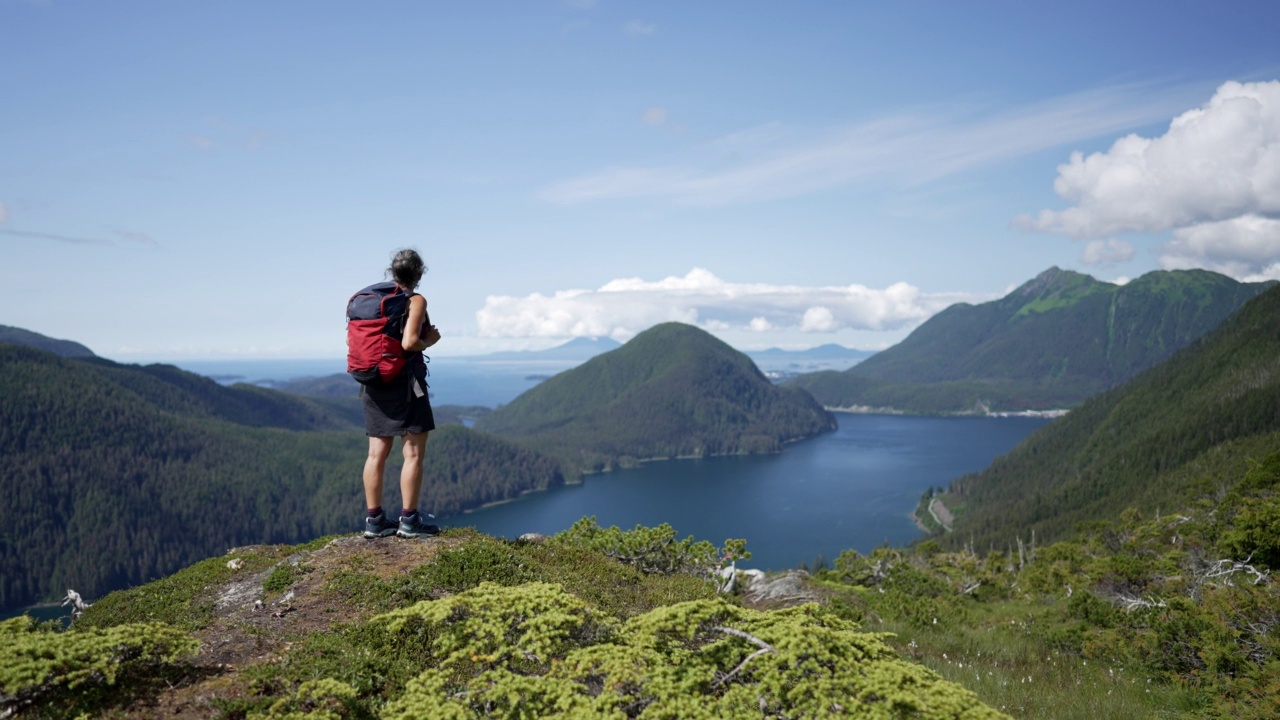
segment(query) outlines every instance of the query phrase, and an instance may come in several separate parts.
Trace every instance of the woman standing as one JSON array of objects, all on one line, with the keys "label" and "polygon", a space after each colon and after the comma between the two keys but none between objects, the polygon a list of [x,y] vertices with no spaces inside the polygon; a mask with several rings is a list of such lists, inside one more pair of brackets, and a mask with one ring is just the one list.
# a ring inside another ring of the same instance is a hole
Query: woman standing
[{"label": "woman standing", "polygon": [[[398,290],[409,296],[403,321],[401,345],[408,361],[403,370],[388,382],[377,381],[361,386],[369,448],[363,471],[363,481],[368,512],[364,533],[366,539],[393,535],[408,538],[436,535],[440,528],[427,522],[432,516],[421,514],[418,509],[423,470],[423,458],[428,435],[435,425],[426,385],[427,370],[423,351],[440,340],[439,331],[429,322],[425,298],[415,292],[426,268],[419,254],[414,249],[404,249],[395,253],[388,271]],[[385,465],[397,436],[402,438],[403,464],[400,475],[402,506],[398,522],[388,519],[381,506]]]}]

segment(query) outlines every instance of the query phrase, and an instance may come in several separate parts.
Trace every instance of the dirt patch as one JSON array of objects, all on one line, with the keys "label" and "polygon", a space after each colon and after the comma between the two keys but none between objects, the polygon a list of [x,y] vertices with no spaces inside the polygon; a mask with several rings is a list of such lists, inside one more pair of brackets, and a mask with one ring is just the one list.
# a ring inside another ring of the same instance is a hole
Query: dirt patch
[{"label": "dirt patch", "polygon": [[[194,635],[202,644],[188,675],[161,692],[145,707],[136,704],[125,717],[207,718],[218,714],[218,703],[246,695],[250,692],[238,671],[244,667],[278,659],[300,636],[363,620],[373,611],[343,605],[324,589],[330,578],[339,572],[357,571],[388,580],[434,560],[439,551],[465,543],[465,538],[404,539],[392,537],[369,540],[357,535],[337,538],[318,550],[291,554],[263,572],[236,574],[229,583],[212,589],[202,601],[213,601],[216,619]],[[262,586],[275,569],[286,564],[297,568],[294,582],[282,592],[268,593]],[[229,564],[240,554],[280,552],[276,547],[253,546],[231,550],[227,556]]]},{"label": "dirt patch", "polygon": [[[356,570],[387,580],[433,560],[441,549],[463,543],[461,538],[402,539],[394,537],[369,540],[357,535],[335,539],[320,549],[291,555],[263,572],[236,578],[226,585],[213,591],[217,612],[216,620],[194,635],[203,643],[197,663],[202,665],[233,666],[262,661],[281,649],[291,639],[304,634],[332,629],[336,624],[364,620],[362,609],[336,606],[333,595],[322,590],[336,572]],[[282,563],[298,567],[297,579],[283,592],[269,593],[263,589],[264,580]],[[234,550],[228,555],[232,560],[239,551]]]}]

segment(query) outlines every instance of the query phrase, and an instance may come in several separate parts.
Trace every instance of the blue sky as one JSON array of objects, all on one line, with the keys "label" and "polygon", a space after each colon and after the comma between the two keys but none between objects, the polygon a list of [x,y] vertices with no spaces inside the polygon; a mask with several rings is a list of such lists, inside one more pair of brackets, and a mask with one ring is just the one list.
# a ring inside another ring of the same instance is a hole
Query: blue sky
[{"label": "blue sky", "polygon": [[632,2],[576,0],[454,3],[220,2],[84,2],[0,0],[0,322],[83,343],[119,361],[342,356],[344,302],[353,291],[379,279],[393,249],[416,246],[431,266],[421,289],[444,338],[435,355],[553,346],[576,336],[628,337],[659,321],[692,321],[742,349],[840,344],[884,348],[951,302],[991,300],[1053,265],[1120,282],[1159,268],[1205,267],[1245,280],[1280,276],[1280,6],[1274,3]]}]

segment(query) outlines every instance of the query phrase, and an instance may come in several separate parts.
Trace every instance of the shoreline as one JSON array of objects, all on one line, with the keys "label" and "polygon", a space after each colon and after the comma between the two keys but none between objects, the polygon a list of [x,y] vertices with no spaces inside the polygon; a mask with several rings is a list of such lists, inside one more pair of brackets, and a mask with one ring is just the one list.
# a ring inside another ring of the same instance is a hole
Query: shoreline
[{"label": "shoreline", "polygon": [[1062,417],[1069,413],[1069,409],[1002,411],[996,411],[986,410],[982,412],[966,411],[931,413],[919,413],[888,407],[876,407],[861,405],[854,405],[845,407],[823,406],[826,411],[847,414],[911,416],[924,417],[984,417],[989,418],[1028,417],[1053,419]]}]

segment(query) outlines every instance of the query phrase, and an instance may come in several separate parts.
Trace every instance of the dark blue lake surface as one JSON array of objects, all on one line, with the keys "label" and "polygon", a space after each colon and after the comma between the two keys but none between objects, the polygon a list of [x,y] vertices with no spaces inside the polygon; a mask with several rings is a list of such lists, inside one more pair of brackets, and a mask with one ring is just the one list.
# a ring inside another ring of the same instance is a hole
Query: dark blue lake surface
[{"label": "dark blue lake surface", "polygon": [[746,538],[753,557],[743,565],[765,569],[785,569],[822,556],[832,561],[844,548],[866,552],[881,544],[904,545],[921,535],[909,516],[926,488],[946,485],[952,478],[981,469],[1049,420],[1038,418],[942,418],[841,414],[837,431],[792,445],[777,455],[651,462],[638,469],[588,476],[583,484],[527,495],[517,500],[444,520],[445,525],[472,525],[492,535],[515,537],[527,531],[553,535],[583,516],[595,515],[602,526],[630,527],[669,523],[680,533],[720,544],[725,538]]}]

